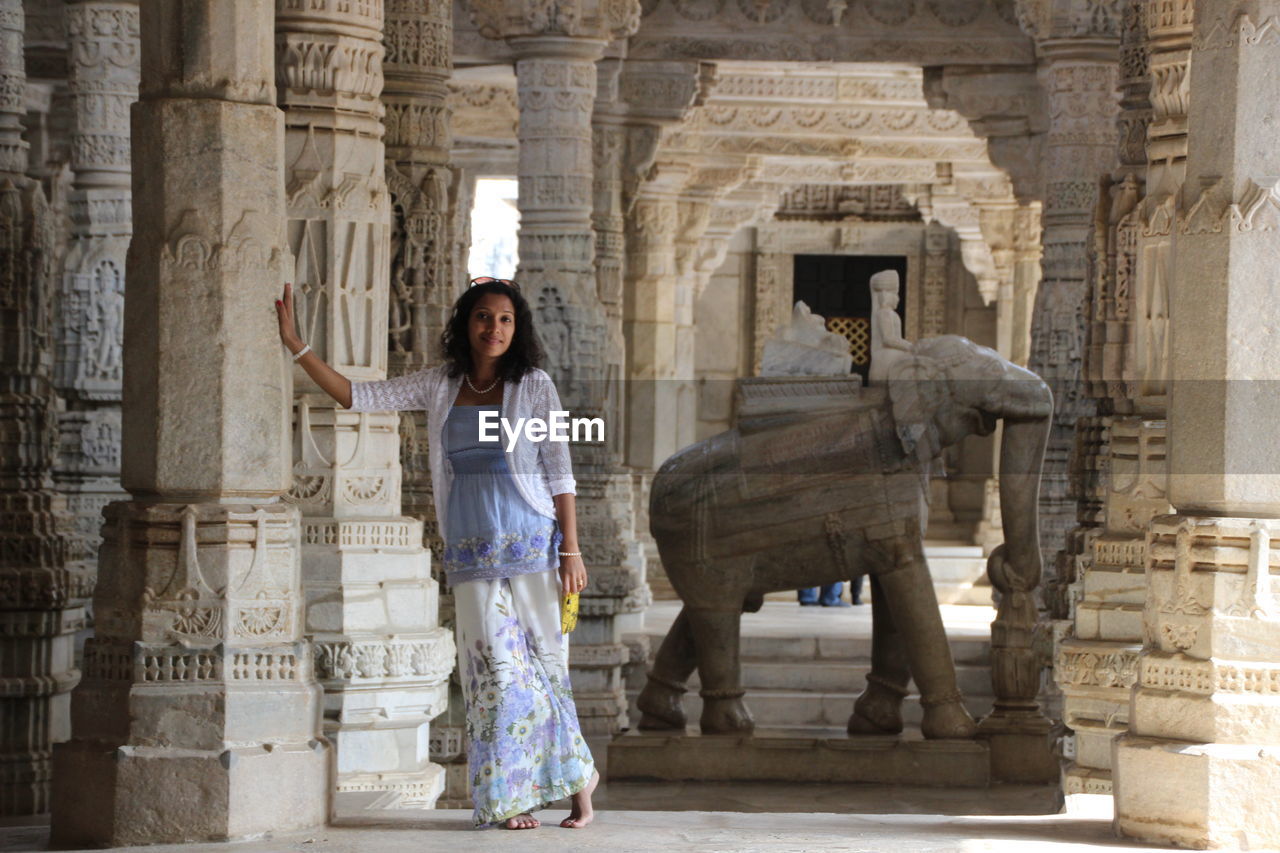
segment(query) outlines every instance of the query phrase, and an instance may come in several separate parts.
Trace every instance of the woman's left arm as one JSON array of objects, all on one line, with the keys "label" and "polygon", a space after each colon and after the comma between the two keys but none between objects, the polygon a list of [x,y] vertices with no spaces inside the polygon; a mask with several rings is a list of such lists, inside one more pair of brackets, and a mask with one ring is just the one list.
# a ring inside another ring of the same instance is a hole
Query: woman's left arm
[{"label": "woman's left arm", "polygon": [[[566,552],[580,552],[576,526],[576,483],[573,477],[570,452],[567,442],[553,441],[549,438],[539,443],[539,461],[551,491],[559,528],[563,538],[559,550]],[[587,576],[583,559],[579,556],[560,557],[560,575],[563,591],[567,594],[581,591],[586,586]],[[552,412],[563,410],[553,382],[548,377],[537,415],[549,423]]]},{"label": "woman's left arm", "polygon": [[[553,496],[559,527],[564,537],[559,549],[566,552],[580,552],[576,528],[576,497],[573,492],[558,494]],[[580,556],[560,557],[560,577],[564,594],[581,592],[587,584],[587,575],[583,558]]]}]

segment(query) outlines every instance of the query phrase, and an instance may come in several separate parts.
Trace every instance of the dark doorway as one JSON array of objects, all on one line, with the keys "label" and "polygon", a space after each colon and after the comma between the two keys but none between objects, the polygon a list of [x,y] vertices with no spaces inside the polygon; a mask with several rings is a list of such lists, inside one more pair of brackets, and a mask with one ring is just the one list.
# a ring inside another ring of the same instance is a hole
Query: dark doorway
[{"label": "dark doorway", "polygon": [[900,283],[898,312],[906,329],[907,257],[896,256],[794,255],[793,301],[803,300],[813,313],[823,317],[829,330],[837,332],[849,339],[853,360],[852,371],[867,377],[870,360],[870,319],[872,303],[869,282],[871,276],[880,271],[893,270],[898,271]]}]

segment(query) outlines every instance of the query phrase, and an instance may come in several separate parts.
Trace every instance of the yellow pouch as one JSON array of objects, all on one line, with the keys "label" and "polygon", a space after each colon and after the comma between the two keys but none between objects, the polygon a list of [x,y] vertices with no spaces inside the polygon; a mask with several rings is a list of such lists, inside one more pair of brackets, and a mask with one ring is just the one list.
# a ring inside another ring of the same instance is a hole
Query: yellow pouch
[{"label": "yellow pouch", "polygon": [[578,619],[579,607],[579,595],[576,593],[569,593],[562,596],[560,612],[562,633],[568,633],[573,631],[576,627]]}]

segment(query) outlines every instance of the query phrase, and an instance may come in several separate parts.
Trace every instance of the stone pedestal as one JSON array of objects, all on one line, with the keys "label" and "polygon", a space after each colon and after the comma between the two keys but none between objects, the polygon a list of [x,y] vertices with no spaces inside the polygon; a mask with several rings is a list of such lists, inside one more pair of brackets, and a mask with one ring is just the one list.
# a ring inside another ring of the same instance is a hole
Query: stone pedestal
[{"label": "stone pedestal", "polygon": [[315,826],[327,818],[328,747],[318,734],[321,693],[313,678],[310,648],[303,639],[296,510],[281,503],[235,505],[119,502],[108,506],[95,602],[97,632],[86,646],[85,677],[74,697],[72,721],[75,738],[56,751],[53,835],[56,844],[121,846],[162,841],[227,839]]},{"label": "stone pedestal", "polygon": [[608,770],[610,781],[786,782],[933,785],[962,788],[986,788],[992,779],[989,750],[985,744],[969,740],[927,740],[872,736],[849,737],[834,731],[828,736],[782,733],[749,737],[709,736],[631,731],[609,743]]},{"label": "stone pedestal", "polygon": [[1280,614],[1272,578],[1280,563],[1273,544],[1280,536],[1280,521],[1162,515],[1151,524],[1144,645],[1130,708],[1129,733],[1116,739],[1114,756],[1116,828],[1127,836],[1193,847],[1256,849],[1280,842],[1280,822],[1272,806],[1280,777],[1280,701],[1277,697],[1280,669],[1275,663]]},{"label": "stone pedestal", "polygon": [[241,838],[311,828],[326,819],[329,748],[320,731],[321,692],[313,677],[311,649],[303,636],[298,510],[278,501],[289,484],[289,365],[280,347],[271,305],[287,275],[281,115],[274,102],[273,5],[265,0],[145,0],[141,7],[142,66],[141,101],[134,109],[133,160],[150,166],[135,182],[137,234],[129,253],[130,296],[125,308],[123,483],[134,499],[108,506],[95,600],[96,636],[86,644],[86,678],[72,698],[73,739],[55,751],[53,842],[65,846],[111,846]]}]

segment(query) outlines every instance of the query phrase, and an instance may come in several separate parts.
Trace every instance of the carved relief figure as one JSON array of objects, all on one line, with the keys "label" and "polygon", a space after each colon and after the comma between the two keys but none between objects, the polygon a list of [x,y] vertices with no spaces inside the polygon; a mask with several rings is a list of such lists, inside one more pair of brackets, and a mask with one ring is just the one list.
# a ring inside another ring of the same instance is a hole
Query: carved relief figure
[{"label": "carved relief figure", "polygon": [[96,338],[91,354],[92,364],[91,375],[96,378],[119,381],[120,376],[124,318],[124,301],[119,273],[111,263],[107,262],[99,267],[94,277],[89,318],[89,333]]},{"label": "carved relief figure", "polygon": [[1048,387],[1037,375],[958,335],[921,340],[894,364],[883,387],[869,387],[838,408],[740,419],[737,427],[680,450],[653,477],[649,524],[670,581],[685,605],[657,653],[652,673],[638,700],[642,728],[685,728],[681,696],[696,666],[702,683],[702,733],[746,733],[753,729],[739,674],[739,614],[758,610],[766,593],[825,584],[863,574],[872,575],[874,628],[871,675],[848,723],[850,734],[901,732],[901,704],[911,677],[919,687],[924,707],[922,730],[926,738],[972,737],[976,725],[964,707],[924,553],[929,469],[941,450],[972,434],[991,434],[999,417],[1004,419],[999,483],[1005,542],[989,557],[988,575],[1005,594],[999,619],[1035,615],[1030,599],[1042,572],[1036,517],[1040,472],[1054,403]]}]

